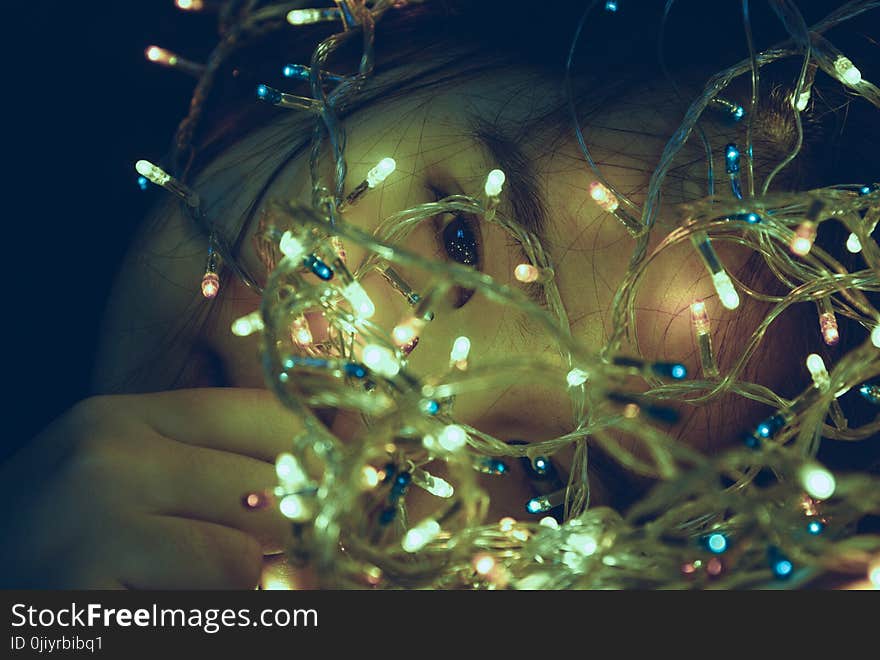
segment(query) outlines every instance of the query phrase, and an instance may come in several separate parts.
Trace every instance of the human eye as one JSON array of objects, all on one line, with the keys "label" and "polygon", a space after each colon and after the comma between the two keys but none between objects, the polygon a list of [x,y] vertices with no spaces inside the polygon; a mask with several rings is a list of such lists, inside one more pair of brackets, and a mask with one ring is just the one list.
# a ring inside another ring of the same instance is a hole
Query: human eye
[{"label": "human eye", "polygon": [[[458,212],[441,214],[433,218],[435,231],[437,238],[437,256],[442,259],[447,259],[480,271],[482,263],[482,242],[479,225],[475,218],[468,214]],[[457,309],[463,307],[475,293],[474,289],[456,286],[453,291],[454,300],[452,305]],[[438,200],[448,196],[444,191],[432,188],[432,191]]]}]

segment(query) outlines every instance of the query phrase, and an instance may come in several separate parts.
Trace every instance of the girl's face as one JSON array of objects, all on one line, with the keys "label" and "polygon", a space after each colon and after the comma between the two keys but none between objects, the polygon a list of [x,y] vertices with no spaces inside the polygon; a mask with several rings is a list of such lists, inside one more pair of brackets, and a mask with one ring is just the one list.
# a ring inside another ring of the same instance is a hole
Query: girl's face
[{"label": "girl's face", "polygon": [[[512,132],[560,101],[559,87],[531,74],[506,72],[374,104],[346,119],[346,195],[382,157],[393,156],[398,168],[385,182],[343,213],[343,220],[371,232],[390,214],[452,194],[480,196],[487,172],[497,167],[508,173],[499,212],[536,232],[555,266],[558,288],[574,334],[588,349],[599,350],[611,331],[609,311],[614,294],[626,271],[635,242],[616,218],[600,209],[589,197],[588,186],[595,179],[578,148],[570,120],[555,128],[539,122],[526,134]],[[687,244],[672,247],[652,263],[637,298],[636,332],[645,358],[683,362],[692,376],[700,377],[692,334],[689,307],[695,299],[705,299],[716,337],[723,336],[734,316],[719,305],[709,277],[692,248]],[[678,121],[678,114],[660,94],[643,89],[637,99],[626,99],[591,118],[584,129],[591,152],[606,178],[638,204],[643,201],[654,164]],[[414,373],[429,373],[446,363],[454,339],[462,334],[470,338],[472,364],[521,353],[554,355],[558,352],[546,332],[523,313],[491,303],[478,292],[453,291],[450,308],[431,323],[429,336],[409,356]],[[539,441],[573,430],[571,406],[563,388],[553,390],[523,381],[460,399],[455,404],[455,418],[504,440]],[[406,248],[432,259],[455,260],[465,253],[478,269],[503,283],[521,287],[513,275],[516,266],[527,261],[521,247],[501,227],[468,216],[446,216],[422,223],[405,241]],[[217,302],[218,308],[202,339],[223,361],[229,386],[264,387],[255,338],[237,338],[230,333],[231,321],[258,308],[259,296],[229,277]],[[705,196],[705,164],[702,149],[694,140],[682,152],[664,188],[663,205],[649,245],[652,250],[680,220],[672,207],[680,202]],[[743,427],[744,415],[757,418],[762,412],[725,405],[684,411],[683,420],[673,432],[694,446],[707,451],[722,441],[727,421],[738,416],[734,429]],[[249,175],[238,164],[250,150],[265,147],[270,128],[241,142],[208,168],[197,187],[215,215],[209,201],[221,195],[224,182]],[[310,201],[311,184],[306,152],[285,167],[259,202],[261,207],[274,198]],[[374,320],[389,330],[407,315],[406,301],[375,271],[362,282],[378,308]],[[491,515],[521,515],[529,491],[512,474]],[[593,472],[593,503],[608,503],[613,492],[630,487]],[[242,246],[242,259],[251,272],[265,272],[252,245],[258,223],[252,222]],[[726,142],[737,141],[736,129],[706,125],[717,155]],[[195,289],[203,262],[202,253],[193,256],[192,280],[173,284]],[[730,269],[745,256],[719,244],[718,251]],[[263,182],[255,180],[235,203],[240,207],[250,203]],[[350,417],[338,416],[333,429],[343,437],[355,427]],[[350,267],[359,264],[364,252],[357,245],[346,245]],[[564,475],[571,463],[571,451],[553,457]],[[474,117],[492,129],[474,136]],[[419,274],[406,272],[418,289]],[[498,496],[498,477],[489,486]],[[636,354],[632,345],[622,349]]]}]

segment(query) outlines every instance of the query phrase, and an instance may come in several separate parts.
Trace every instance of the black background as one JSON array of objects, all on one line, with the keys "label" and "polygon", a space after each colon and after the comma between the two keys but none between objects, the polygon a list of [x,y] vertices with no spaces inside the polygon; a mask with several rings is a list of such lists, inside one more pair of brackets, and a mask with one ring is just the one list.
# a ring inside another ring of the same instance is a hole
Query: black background
[{"label": "black background", "polygon": [[26,441],[78,399],[86,397],[102,311],[114,277],[134,229],[162,190],[140,191],[133,165],[140,158],[158,160],[167,150],[178,121],[185,115],[195,80],[147,61],[143,49],[155,43],[196,61],[203,61],[216,41],[215,17],[180,12],[171,0],[130,0],[82,3],[56,1],[6,4],[3,11],[6,34],[3,47],[5,138],[3,183],[5,316],[3,381],[7,428],[0,441],[0,460]]}]

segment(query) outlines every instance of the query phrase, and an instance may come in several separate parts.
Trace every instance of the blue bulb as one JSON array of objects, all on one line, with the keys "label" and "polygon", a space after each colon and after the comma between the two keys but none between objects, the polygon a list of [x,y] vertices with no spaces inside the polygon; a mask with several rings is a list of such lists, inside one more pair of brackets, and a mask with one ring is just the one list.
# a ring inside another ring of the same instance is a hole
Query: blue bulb
[{"label": "blue bulb", "polygon": [[746,222],[750,224],[758,224],[761,220],[760,216],[754,212],[747,214],[746,218]]},{"label": "blue bulb", "polygon": [[606,0],[605,7],[606,11],[612,12],[616,12],[618,8],[618,4],[616,0]]},{"label": "blue bulb", "polygon": [[355,378],[361,379],[366,377],[367,372],[366,368],[362,365],[357,363],[349,363],[344,366],[344,371],[346,375],[351,376]]},{"label": "blue bulb", "polygon": [[303,65],[288,64],[283,67],[283,75],[288,78],[297,78],[303,80],[308,79],[309,75],[308,68]]},{"label": "blue bulb", "polygon": [[785,578],[789,576],[792,571],[793,567],[792,563],[786,559],[781,559],[774,563],[773,567],[773,571],[775,575],[779,578]]},{"label": "blue bulb", "polygon": [[672,368],[670,373],[672,377],[677,380],[682,379],[686,377],[687,373],[685,366],[680,364],[675,364]]},{"label": "blue bulb", "polygon": [[534,470],[538,473],[542,475],[546,473],[550,467],[549,461],[544,457],[538,457],[534,459],[533,464]]},{"label": "blue bulb", "polygon": [[824,527],[823,523],[814,520],[808,523],[807,528],[808,533],[814,535],[818,535],[823,531]]},{"label": "blue bulb", "polygon": [[725,158],[726,156],[726,170],[728,174],[734,174],[739,172],[739,165],[740,153],[735,144],[728,144],[726,147]]},{"label": "blue bulb", "polygon": [[438,413],[440,408],[439,402],[432,399],[427,402],[426,407],[426,411],[429,414],[434,415]]},{"label": "blue bulb", "polygon": [[327,281],[333,278],[334,272],[329,266],[316,256],[312,254],[305,259],[305,264],[311,271],[313,273],[322,280]]},{"label": "blue bulb", "polygon": [[757,435],[763,438],[769,438],[771,437],[784,426],[784,418],[779,415],[775,415],[760,423],[756,429]]},{"label": "blue bulb", "polygon": [[657,375],[671,378],[676,380],[680,380],[686,377],[687,373],[686,367],[683,364],[673,363],[658,362],[651,365],[652,371]]},{"label": "blue bulb", "polygon": [[269,92],[268,87],[264,84],[260,84],[257,88],[257,96],[262,99],[266,99]]},{"label": "blue bulb", "polygon": [[714,533],[706,537],[705,543],[708,550],[716,554],[721,554],[727,549],[728,545],[727,539],[722,533]]},{"label": "blue bulb", "polygon": [[526,507],[527,512],[534,514],[544,512],[544,508],[542,504],[537,498],[533,498],[527,502]]},{"label": "blue bulb", "polygon": [[736,106],[731,113],[734,120],[739,121],[744,115],[744,108],[741,106]]},{"label": "blue bulb", "polygon": [[142,191],[148,190],[149,186],[149,180],[143,176],[139,176],[137,180],[137,184]]},{"label": "blue bulb", "polygon": [[263,84],[257,85],[257,94],[258,98],[264,101],[275,104],[281,101],[282,97],[282,93],[278,90]]},{"label": "blue bulb", "polygon": [[874,383],[864,383],[859,388],[859,394],[869,402],[875,405],[880,405],[880,384]]}]

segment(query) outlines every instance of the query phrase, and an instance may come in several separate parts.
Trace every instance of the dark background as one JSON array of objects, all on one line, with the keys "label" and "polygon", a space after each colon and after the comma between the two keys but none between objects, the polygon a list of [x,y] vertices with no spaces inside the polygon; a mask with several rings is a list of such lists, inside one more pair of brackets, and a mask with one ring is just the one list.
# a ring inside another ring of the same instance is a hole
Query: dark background
[{"label": "dark background", "polygon": [[136,0],[76,3],[53,1],[7,4],[4,9],[3,67],[6,81],[3,95],[5,140],[3,161],[5,246],[5,345],[4,393],[7,428],[0,441],[0,460],[26,441],[77,400],[87,396],[91,368],[103,306],[133,230],[162,190],[140,191],[133,165],[140,157],[158,161],[170,144],[177,123],[185,115],[195,79],[146,61],[143,49],[157,43],[195,61],[203,61],[216,41],[215,17],[181,12],[171,0]]}]

